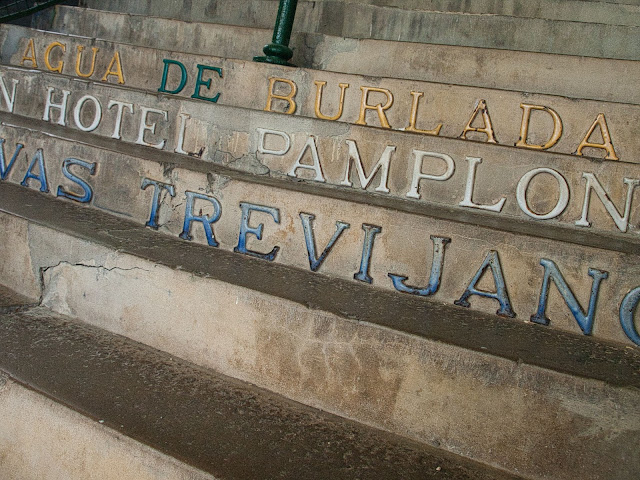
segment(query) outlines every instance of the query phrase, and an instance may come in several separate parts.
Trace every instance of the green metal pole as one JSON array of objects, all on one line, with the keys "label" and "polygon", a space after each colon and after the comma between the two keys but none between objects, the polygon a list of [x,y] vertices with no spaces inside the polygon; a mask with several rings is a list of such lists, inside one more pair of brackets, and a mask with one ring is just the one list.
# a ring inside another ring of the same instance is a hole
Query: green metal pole
[{"label": "green metal pole", "polygon": [[282,65],[295,66],[288,61],[293,57],[293,52],[289,45],[290,38],[298,0],[280,0],[278,12],[272,39],[272,43],[264,46],[263,51],[266,56],[256,56],[253,60],[257,62],[262,62],[273,63]]}]

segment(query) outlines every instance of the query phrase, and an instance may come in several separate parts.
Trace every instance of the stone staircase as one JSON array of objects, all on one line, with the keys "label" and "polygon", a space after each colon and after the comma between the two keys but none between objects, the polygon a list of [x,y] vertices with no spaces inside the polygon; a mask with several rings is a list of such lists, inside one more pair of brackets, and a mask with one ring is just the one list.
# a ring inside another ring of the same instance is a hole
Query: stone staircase
[{"label": "stone staircase", "polygon": [[278,2],[273,0],[132,2],[84,0],[81,7],[59,6],[34,20],[37,29],[0,25],[0,240],[5,252],[0,263],[0,404],[6,422],[0,430],[0,478],[130,478],[268,478],[635,479],[640,468],[640,327],[634,315],[640,296],[639,124],[640,116],[640,5],[634,0],[615,2],[539,0],[531,2],[379,1],[300,1],[292,38],[296,68],[251,62],[269,40]]}]

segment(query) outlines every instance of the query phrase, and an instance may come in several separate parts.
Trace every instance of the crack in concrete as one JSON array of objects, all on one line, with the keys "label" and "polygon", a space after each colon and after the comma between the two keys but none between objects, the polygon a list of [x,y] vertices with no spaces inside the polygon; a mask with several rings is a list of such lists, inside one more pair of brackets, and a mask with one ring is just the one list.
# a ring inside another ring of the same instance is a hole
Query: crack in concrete
[{"label": "crack in concrete", "polygon": [[[96,269],[101,269],[105,271],[111,272],[116,271],[129,271],[140,270],[149,273],[150,270],[140,267],[136,267],[126,268],[117,266],[111,267],[107,267],[103,265],[91,265],[80,262],[73,263],[63,260],[54,265],[44,266],[40,267],[40,281],[41,291],[44,291],[46,286],[44,278],[45,273],[50,270],[55,269],[61,266],[82,267]],[[39,301],[42,302],[42,294]]]}]

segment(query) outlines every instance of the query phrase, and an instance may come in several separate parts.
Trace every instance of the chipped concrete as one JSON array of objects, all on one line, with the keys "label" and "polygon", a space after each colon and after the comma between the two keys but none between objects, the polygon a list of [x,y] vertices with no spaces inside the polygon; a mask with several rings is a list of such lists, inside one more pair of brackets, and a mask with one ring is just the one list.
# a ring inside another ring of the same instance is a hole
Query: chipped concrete
[{"label": "chipped concrete", "polygon": [[[215,238],[223,249],[231,251],[237,246],[242,202],[278,208],[281,217],[280,224],[266,218],[251,221],[264,224],[264,238],[248,237],[247,249],[264,254],[276,246],[281,247],[274,262],[305,269],[309,268],[309,259],[300,212],[315,215],[314,228],[317,245],[326,245],[338,220],[350,224],[319,270],[322,274],[355,282],[353,277],[361,261],[363,240],[362,222],[383,227],[374,249],[370,269],[373,287],[395,292],[389,273],[405,275],[413,285],[424,279],[433,255],[430,234],[452,239],[447,247],[440,289],[428,301],[451,304],[460,297],[489,252],[498,251],[510,299],[517,316],[513,321],[526,321],[536,312],[543,274],[541,259],[549,258],[557,264],[582,305],[586,305],[593,279],[586,273],[589,267],[607,271],[610,275],[602,284],[598,300],[598,318],[592,331],[595,337],[631,344],[619,324],[619,307],[623,296],[636,286],[640,265],[633,251],[617,251],[582,245],[579,236],[567,244],[565,239],[533,237],[521,231],[518,223],[512,231],[477,227],[469,230],[468,224],[474,222],[474,214],[466,224],[444,218],[434,218],[426,208],[423,214],[399,212],[390,205],[382,207],[353,202],[349,196],[340,199],[325,197],[320,208],[317,197],[305,188],[298,191],[279,189],[277,184],[264,185],[238,178],[213,186],[209,181],[208,172],[178,166],[170,172],[175,179],[176,194],[162,214],[171,218],[171,222],[160,227],[160,232],[176,237],[183,231],[185,210],[177,206],[186,202],[186,191],[210,191],[221,204],[220,218],[214,225]],[[71,156],[90,159],[99,163],[98,174],[90,178],[97,203],[102,210],[123,212],[140,224],[148,223],[151,200],[151,192],[140,188],[142,177],[167,181],[163,176],[165,169],[154,153],[145,159],[106,151],[29,131],[6,127],[7,143],[23,142],[30,153],[39,147],[46,150],[49,166]],[[582,333],[562,298],[553,289],[546,311],[551,320],[550,327],[577,333]],[[498,308],[497,300],[473,295],[470,308],[493,314]],[[19,184],[30,156],[25,156],[8,176],[8,181]],[[53,187],[67,184],[62,172],[49,168],[49,181]],[[195,224],[191,233],[195,242],[207,243],[203,227]],[[491,275],[486,275],[478,287],[490,291],[495,289]],[[213,204],[200,202],[204,214],[213,214]],[[611,166],[629,170],[630,166],[611,162]],[[607,216],[594,217],[592,222],[606,222]],[[629,233],[629,242],[636,242]],[[408,294],[396,292],[399,297]]]},{"label": "chipped concrete", "polygon": [[1,283],[5,285],[10,285],[12,290],[32,300],[38,300],[41,294],[39,286],[39,277],[33,267],[31,253],[29,246],[28,222],[17,217],[0,215],[0,243],[6,253],[0,257],[0,279],[4,279]]}]

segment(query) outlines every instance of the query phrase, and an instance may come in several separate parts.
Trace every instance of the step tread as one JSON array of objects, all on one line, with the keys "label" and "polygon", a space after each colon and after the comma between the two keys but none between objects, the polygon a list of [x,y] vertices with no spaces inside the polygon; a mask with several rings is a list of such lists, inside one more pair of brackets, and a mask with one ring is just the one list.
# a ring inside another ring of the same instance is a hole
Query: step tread
[{"label": "step tread", "polygon": [[114,429],[191,465],[225,479],[280,478],[284,479],[369,478],[438,478],[478,480],[518,478],[485,466],[299,404],[244,383],[205,370],[127,339],[52,313],[40,306],[25,312],[0,314],[0,368],[20,382]]},{"label": "step tread", "polygon": [[[2,182],[0,186],[0,210],[92,242],[163,265],[250,289],[353,320],[366,322],[468,349],[580,377],[602,381],[615,386],[640,388],[640,353],[633,347],[599,341],[522,322],[517,322],[448,305],[443,305],[406,295],[401,295],[279,264],[275,264],[163,235],[127,220],[103,212],[61,201],[25,188]],[[304,285],[304,288],[290,288],[291,285]]]}]

